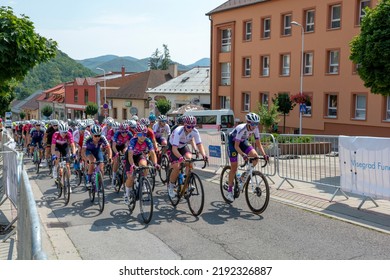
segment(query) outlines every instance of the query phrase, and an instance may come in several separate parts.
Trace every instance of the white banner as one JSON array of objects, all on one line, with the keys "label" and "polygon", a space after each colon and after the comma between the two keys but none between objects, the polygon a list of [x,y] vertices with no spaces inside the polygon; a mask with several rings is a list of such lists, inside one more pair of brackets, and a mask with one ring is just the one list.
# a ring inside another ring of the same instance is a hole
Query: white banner
[{"label": "white banner", "polygon": [[369,197],[390,200],[390,138],[362,137],[357,137],[339,136],[339,150],[340,164],[341,188],[343,191],[355,193]]}]

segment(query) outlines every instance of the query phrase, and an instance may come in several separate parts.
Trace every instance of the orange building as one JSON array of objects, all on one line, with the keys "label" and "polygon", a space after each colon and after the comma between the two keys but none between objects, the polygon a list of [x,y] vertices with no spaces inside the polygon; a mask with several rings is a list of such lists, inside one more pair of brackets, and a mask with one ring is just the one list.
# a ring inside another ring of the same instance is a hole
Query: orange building
[{"label": "orange building", "polygon": [[[286,117],[286,133],[298,132],[301,120],[302,134],[390,136],[390,98],[372,94],[364,85],[356,71],[356,66],[349,60],[350,52],[349,42],[360,32],[360,23],[363,16],[365,6],[375,7],[377,0],[233,0],[226,2],[208,13],[211,24],[211,109],[232,108],[236,116],[243,120],[248,111],[258,112],[258,103],[270,105],[276,94],[285,93],[292,95],[302,92],[310,97],[310,102],[303,110],[301,119],[298,105]],[[283,118],[280,118],[279,129],[283,126]]]}]

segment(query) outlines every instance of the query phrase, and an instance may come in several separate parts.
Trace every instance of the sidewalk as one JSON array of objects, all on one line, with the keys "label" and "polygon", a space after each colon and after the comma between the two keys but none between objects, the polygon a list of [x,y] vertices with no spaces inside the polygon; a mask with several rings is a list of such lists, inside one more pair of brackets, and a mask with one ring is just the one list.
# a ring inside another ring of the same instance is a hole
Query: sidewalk
[{"label": "sidewalk", "polygon": [[16,233],[9,236],[7,240],[3,241],[7,236],[13,230],[17,223],[16,221],[12,227],[10,227],[8,231],[3,231],[17,215],[16,210],[13,206],[10,200],[6,200],[0,207],[0,260],[17,260],[17,238]]}]

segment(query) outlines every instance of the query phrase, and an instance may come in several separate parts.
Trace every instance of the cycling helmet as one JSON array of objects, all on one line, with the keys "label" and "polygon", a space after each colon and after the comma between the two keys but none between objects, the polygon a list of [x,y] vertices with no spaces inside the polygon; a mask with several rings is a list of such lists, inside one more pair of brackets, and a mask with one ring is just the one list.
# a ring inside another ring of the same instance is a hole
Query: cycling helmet
[{"label": "cycling helmet", "polygon": [[179,116],[177,119],[177,124],[183,124],[184,120],[184,116]]},{"label": "cycling helmet", "polygon": [[102,132],[102,130],[100,126],[98,125],[93,125],[91,128],[91,134],[96,135],[100,135]]},{"label": "cycling helmet", "polygon": [[128,126],[129,128],[128,124],[124,123],[122,124],[120,124],[119,129],[119,131],[123,132],[128,130]]},{"label": "cycling helmet", "polygon": [[156,116],[154,114],[150,114],[149,116],[149,120],[152,122],[156,120]]},{"label": "cycling helmet", "polygon": [[248,113],[246,116],[246,121],[250,123],[252,123],[259,124],[260,120],[260,118],[257,114],[250,112],[252,113]]},{"label": "cycling helmet", "polygon": [[167,122],[167,117],[164,115],[160,115],[159,117],[159,121]]},{"label": "cycling helmet", "polygon": [[51,120],[50,124],[51,122],[51,125],[58,125],[59,123],[57,119],[52,119],[54,120]]},{"label": "cycling helmet", "polygon": [[118,129],[120,127],[120,123],[119,122],[115,122],[114,120],[112,127],[115,129]]},{"label": "cycling helmet", "polygon": [[40,123],[41,127],[44,127],[45,125],[46,124],[42,121],[41,121],[37,123]]},{"label": "cycling helmet", "polygon": [[138,124],[135,128],[135,132],[138,133],[147,133],[147,128],[146,126],[142,124]]},{"label": "cycling helmet", "polygon": [[132,120],[136,121],[140,120],[139,119],[137,115],[133,115],[135,116],[132,116]]},{"label": "cycling helmet", "polygon": [[191,125],[195,126],[197,122],[195,117],[193,116],[184,116],[183,119],[183,123],[186,125]]},{"label": "cycling helmet", "polygon": [[137,122],[134,120],[130,120],[129,123],[130,128],[135,128],[137,126]]},{"label": "cycling helmet", "polygon": [[95,124],[93,120],[91,119],[87,119],[86,124],[86,126],[93,126]]},{"label": "cycling helmet", "polygon": [[150,124],[150,123],[149,119],[145,118],[142,118],[140,121],[140,123],[146,126],[149,126]]},{"label": "cycling helmet", "polygon": [[86,123],[84,122],[82,122],[79,127],[80,130],[85,130],[86,128]]},{"label": "cycling helmet", "polygon": [[67,133],[69,129],[68,125],[65,123],[59,123],[58,130],[60,133]]}]

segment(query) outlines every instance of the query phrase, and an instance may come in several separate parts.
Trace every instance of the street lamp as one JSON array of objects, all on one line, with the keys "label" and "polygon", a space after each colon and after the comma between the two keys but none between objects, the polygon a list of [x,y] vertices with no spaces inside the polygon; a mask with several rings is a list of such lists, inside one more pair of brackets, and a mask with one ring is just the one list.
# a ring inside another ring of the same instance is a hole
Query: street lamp
[{"label": "street lamp", "polygon": [[[300,74],[300,95],[303,95],[303,78],[304,64],[303,66],[304,60],[304,27],[299,23],[295,21],[292,21],[291,24],[293,25],[300,26],[301,28],[301,60],[300,65],[301,69]],[[300,107],[299,109],[299,114],[300,112],[299,119],[299,134],[302,134],[302,111]]]},{"label": "street lamp", "polygon": [[[106,103],[107,105],[106,94],[106,73],[104,69],[98,67],[95,69],[103,71],[104,75],[104,105],[103,107],[107,106]],[[105,111],[105,117],[107,117],[107,111],[106,113],[107,109],[105,108],[104,107]],[[100,103],[100,100],[99,101]]]}]

